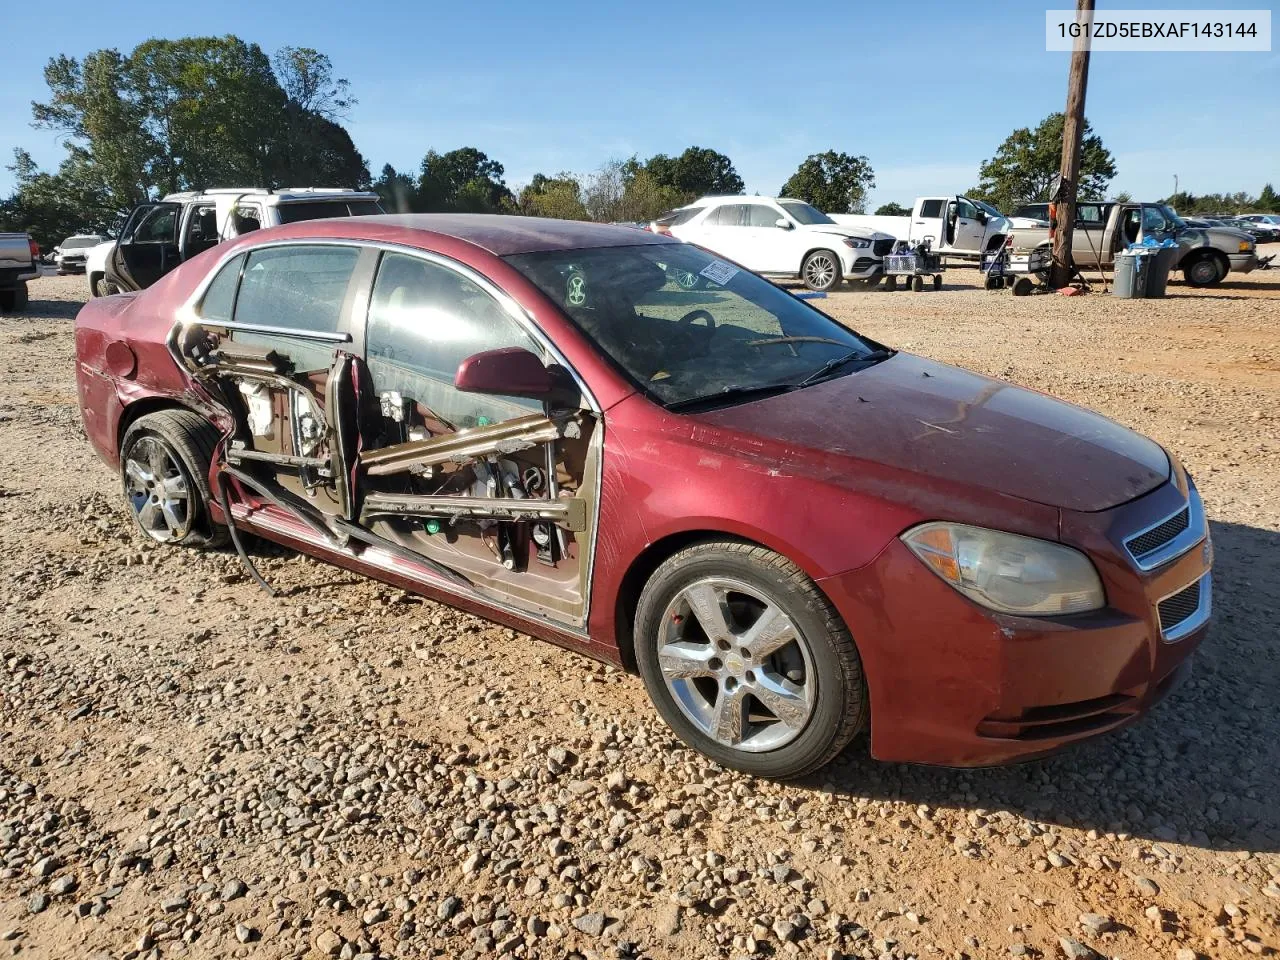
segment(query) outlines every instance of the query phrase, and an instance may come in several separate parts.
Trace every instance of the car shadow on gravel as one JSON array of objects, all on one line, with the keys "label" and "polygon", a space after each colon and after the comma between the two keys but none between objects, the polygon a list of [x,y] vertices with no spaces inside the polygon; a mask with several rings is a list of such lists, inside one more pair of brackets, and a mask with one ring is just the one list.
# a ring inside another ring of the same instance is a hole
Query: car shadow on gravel
[{"label": "car shadow on gravel", "polygon": [[0,318],[17,320],[22,319],[59,319],[74,320],[80,309],[84,306],[83,302],[75,300],[44,300],[31,298],[18,314],[0,313]]},{"label": "car shadow on gravel", "polygon": [[840,760],[811,779],[807,785],[855,800],[862,797],[965,810],[1003,811],[1037,821],[1217,850],[1280,851],[1280,630],[1280,532],[1216,521],[1210,523],[1215,549],[1213,628],[1196,655],[1192,677],[1140,721],[1113,734],[1078,745],[1048,759],[1013,766],[979,769],[948,769],[876,762],[868,757],[865,740],[853,746]]}]

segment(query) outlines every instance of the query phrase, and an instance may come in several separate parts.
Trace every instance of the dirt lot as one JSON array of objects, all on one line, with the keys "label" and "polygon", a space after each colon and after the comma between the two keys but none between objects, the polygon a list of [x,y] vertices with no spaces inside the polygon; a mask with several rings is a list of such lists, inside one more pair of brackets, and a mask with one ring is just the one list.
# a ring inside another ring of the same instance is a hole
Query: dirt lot
[{"label": "dirt lot", "polygon": [[0,950],[27,957],[629,956],[1090,957],[1191,959],[1275,954],[1280,941],[1280,272],[1263,272],[1207,293],[1173,285],[1170,299],[1130,303],[1101,296],[1016,298],[975,288],[972,271],[953,271],[943,293],[837,293],[824,305],[844,321],[893,345],[1038,388],[1109,414],[1170,446],[1198,477],[1217,541],[1216,626],[1190,682],[1138,726],[1045,762],[980,772],[874,764],[862,742],[814,781],[782,786],[723,772],[676,745],[649,708],[639,681],[488,623],[287,553],[259,547],[261,567],[283,594],[271,600],[245,579],[234,555],[152,549],[131,531],[113,475],[92,455],[79,426],[74,387],[72,323],[84,278],[40,278],[26,316],[0,319],[0,856]]}]

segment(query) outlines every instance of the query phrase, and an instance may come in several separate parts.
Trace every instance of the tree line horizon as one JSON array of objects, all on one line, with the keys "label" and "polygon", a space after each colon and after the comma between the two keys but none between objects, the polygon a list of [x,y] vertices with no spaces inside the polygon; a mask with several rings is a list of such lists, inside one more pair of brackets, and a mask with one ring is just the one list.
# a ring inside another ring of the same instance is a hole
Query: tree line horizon
[{"label": "tree line horizon", "polygon": [[[608,159],[590,173],[536,173],[527,184],[507,185],[504,165],[475,146],[426,153],[415,173],[384,164],[376,178],[342,122],[356,102],[348,81],[336,76],[329,56],[311,48],[286,46],[269,56],[256,44],[230,36],[148,40],[126,55],[114,49],[95,50],[81,59],[62,55],[50,59],[44,70],[49,99],[32,103],[33,127],[62,135],[68,152],[55,172],[43,172],[25,149],[16,148],[9,169],[17,180],[13,195],[0,201],[0,229],[26,230],[46,248],[78,232],[113,233],[132,206],[167,193],[224,186],[338,186],[376,191],[389,212],[494,212],[609,222],[643,222],[705,194],[742,194],[745,185],[728,155],[694,144],[678,154]],[[979,168],[978,184],[963,192],[1007,212],[1023,203],[1048,201],[1061,154],[1063,116],[1053,112],[1033,128],[1016,128]],[[805,157],[777,194],[801,199],[828,213],[864,213],[876,176],[868,157],[832,149]],[[1180,212],[1280,212],[1280,199],[1268,183],[1256,198],[1245,193],[1169,196]],[[1116,173],[1115,160],[1086,121],[1081,162],[1081,198],[1103,198]],[[885,216],[910,214],[910,206],[887,202],[874,211]]]}]

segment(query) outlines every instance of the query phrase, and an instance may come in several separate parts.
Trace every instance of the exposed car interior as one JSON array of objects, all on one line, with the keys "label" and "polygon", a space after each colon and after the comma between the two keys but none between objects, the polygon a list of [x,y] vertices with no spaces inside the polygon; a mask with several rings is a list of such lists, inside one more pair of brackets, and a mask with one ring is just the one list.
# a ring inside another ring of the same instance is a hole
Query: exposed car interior
[{"label": "exposed car interior", "polygon": [[[352,549],[374,546],[419,560],[447,579],[570,625],[584,622],[588,545],[593,529],[600,432],[567,374],[558,379],[563,387],[543,397],[474,393],[456,389],[455,377],[462,361],[490,350],[525,349],[544,364],[552,360],[491,293],[453,268],[404,254],[326,244],[261,247],[226,264],[207,289],[200,305],[201,323],[191,324],[180,334],[177,351],[192,373],[215,389],[237,424],[227,449],[228,474],[255,498],[303,518],[314,529]],[[365,304],[355,307],[352,282],[361,256],[378,259],[367,305],[367,321],[355,336],[342,328],[348,314],[366,321]]]}]

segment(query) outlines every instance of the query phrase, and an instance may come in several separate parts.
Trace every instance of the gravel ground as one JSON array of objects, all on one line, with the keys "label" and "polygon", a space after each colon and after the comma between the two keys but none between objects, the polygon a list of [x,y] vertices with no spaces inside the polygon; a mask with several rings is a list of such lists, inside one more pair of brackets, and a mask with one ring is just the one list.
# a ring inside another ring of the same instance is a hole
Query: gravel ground
[{"label": "gravel ground", "polygon": [[1216,624],[1191,681],[1140,724],[1047,761],[994,770],[954,771],[872,763],[862,742],[814,780],[785,786],[724,772],[677,745],[649,708],[639,680],[453,610],[265,545],[258,561],[282,595],[270,600],[244,578],[234,554],[153,549],[132,532],[113,478],[84,441],[75,402],[72,325],[84,279],[45,277],[33,283],[27,315],[0,318],[0,778],[0,952],[36,957],[739,957],[1156,957],[1176,960],[1274,954],[1280,947],[1280,733],[1276,621],[1280,620],[1280,308],[1280,273],[1263,272],[1205,293],[1174,285],[1168,300],[1127,303],[1102,296],[1017,298],[976,289],[973,270],[953,270],[942,293],[837,293],[824,304],[837,317],[891,344],[1025,384],[1098,409],[1171,446],[1197,475],[1217,540]]}]

